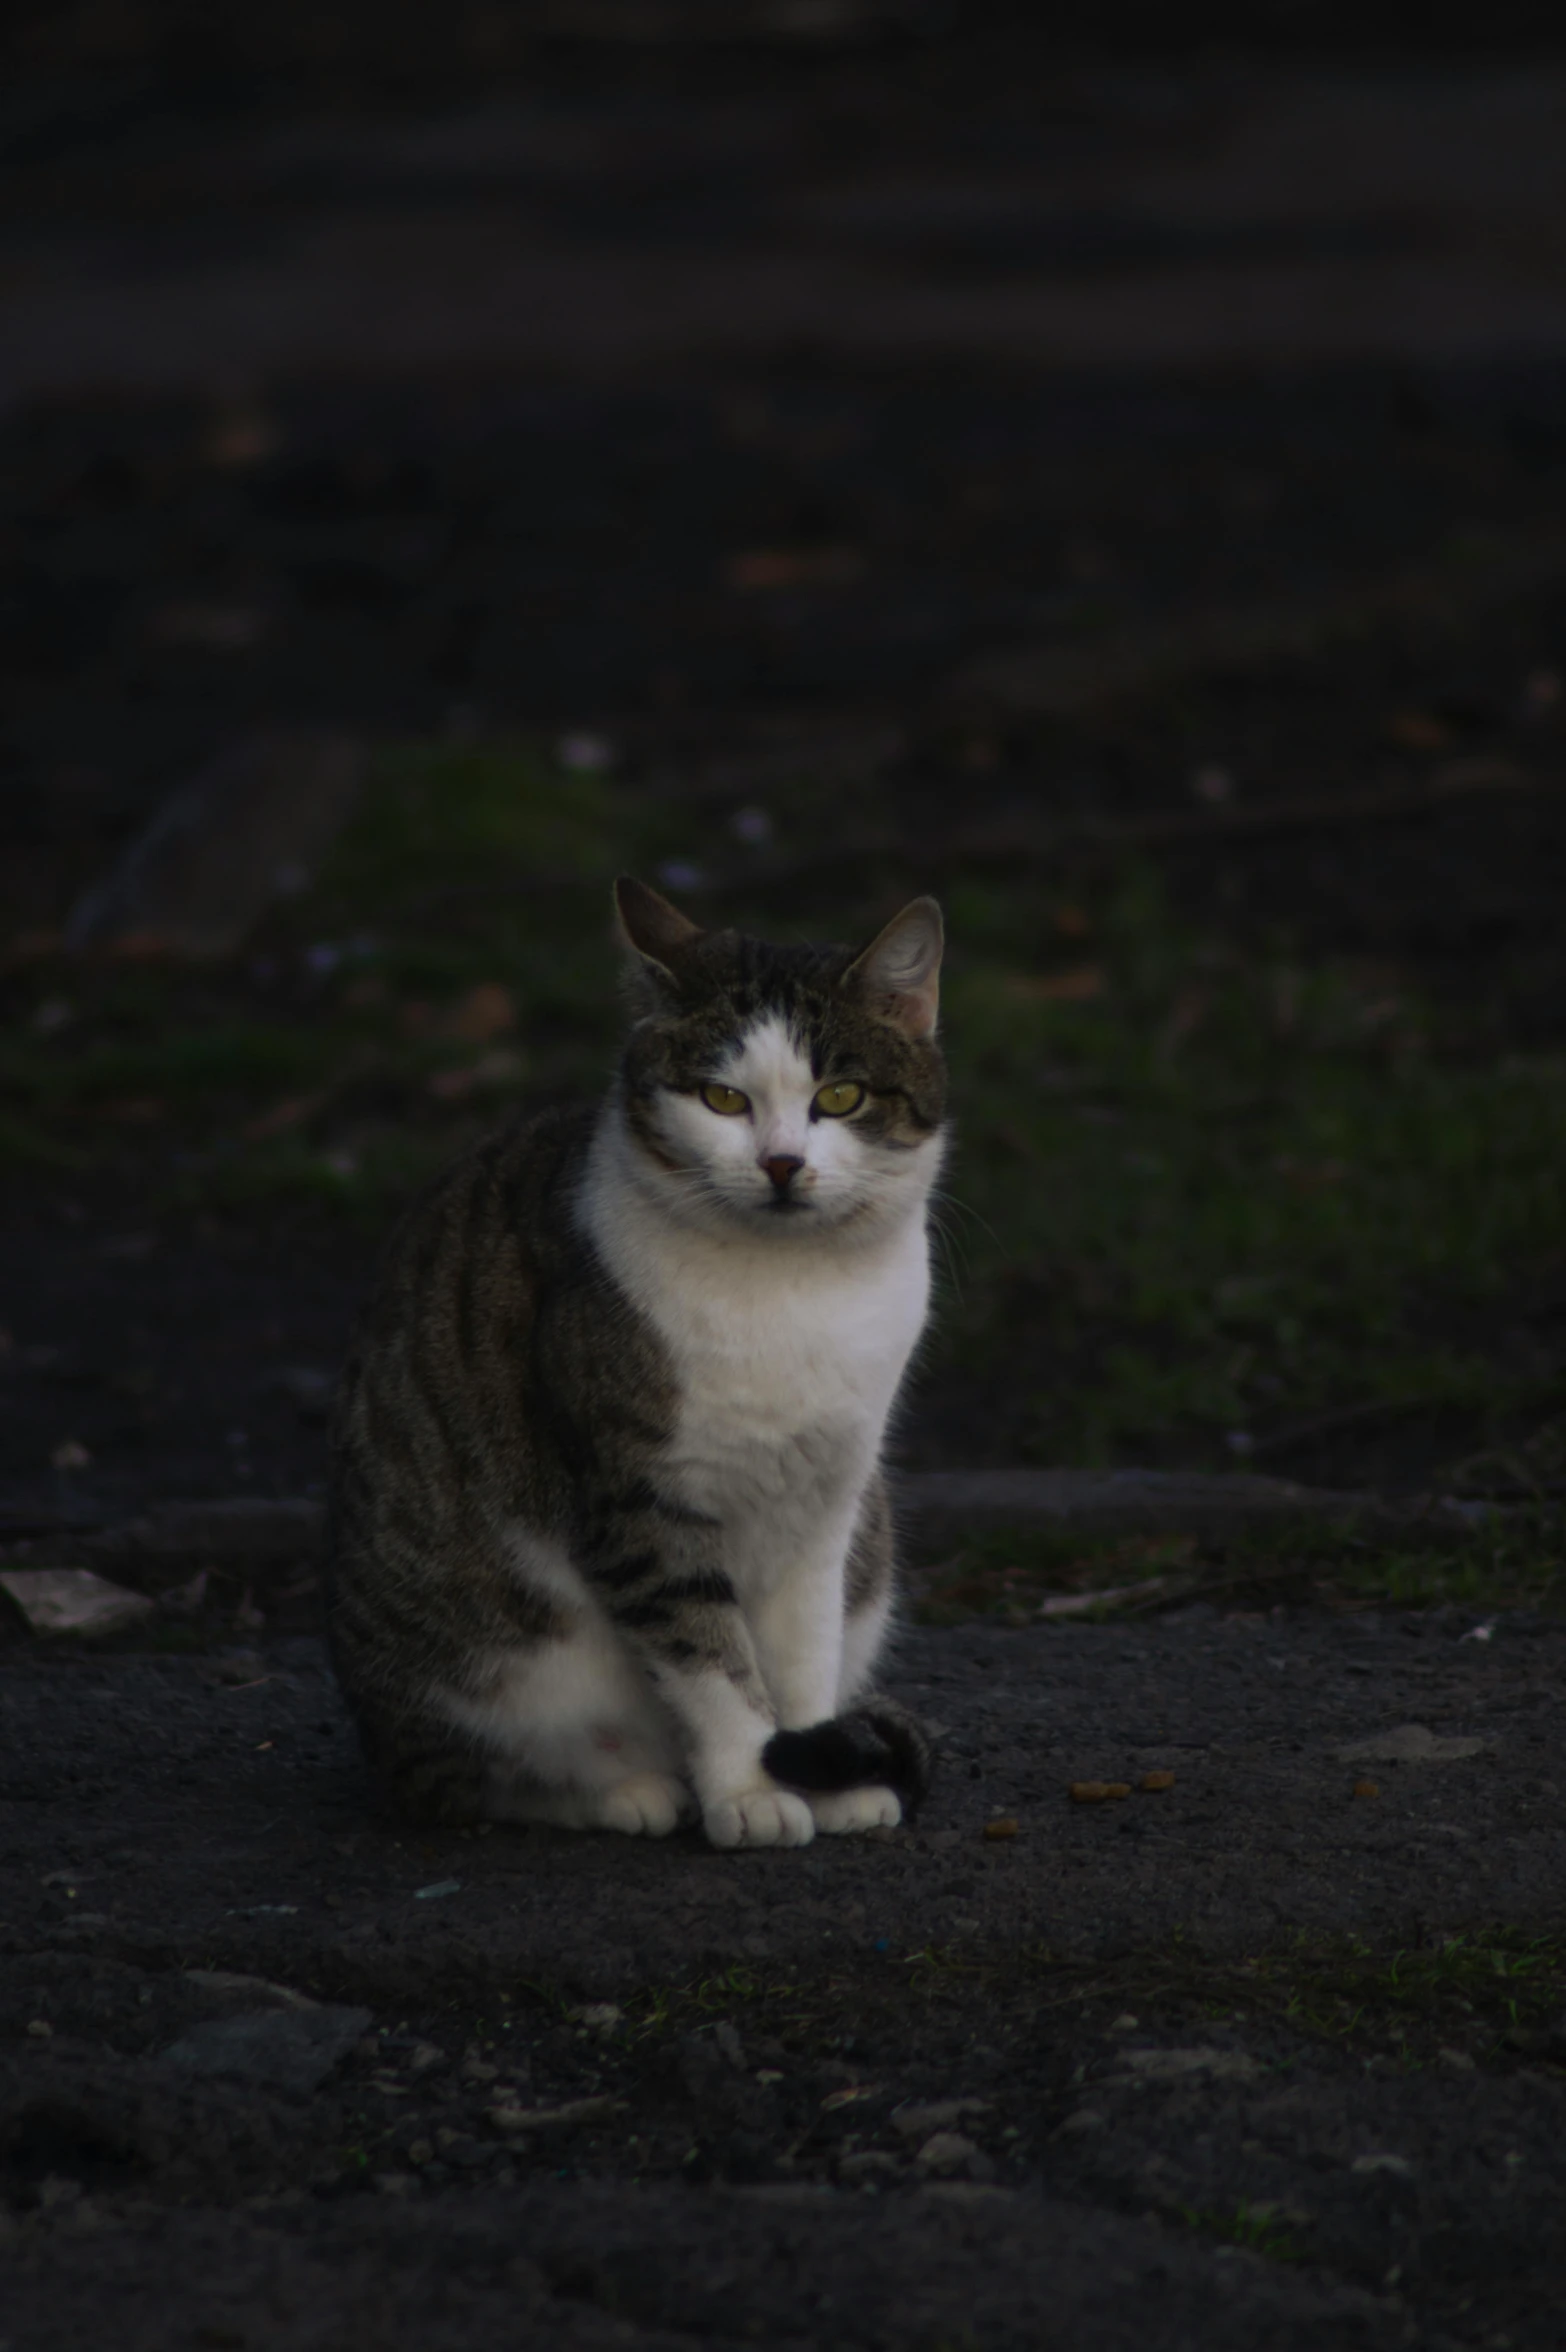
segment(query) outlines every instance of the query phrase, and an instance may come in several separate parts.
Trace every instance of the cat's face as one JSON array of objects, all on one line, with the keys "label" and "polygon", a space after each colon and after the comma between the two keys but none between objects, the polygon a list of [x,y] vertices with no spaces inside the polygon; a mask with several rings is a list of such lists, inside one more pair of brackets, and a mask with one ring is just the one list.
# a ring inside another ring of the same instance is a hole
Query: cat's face
[{"label": "cat's face", "polygon": [[934,1034],[941,933],[933,901],[915,901],[860,957],[841,949],[777,948],[731,933],[700,933],[655,894],[621,888],[621,918],[642,966],[645,1010],[628,1043],[622,1072],[626,1122],[644,1180],[680,1223],[794,1240],[854,1229],[868,1236],[919,1211],[939,1166],[944,1113],[944,1067]]}]

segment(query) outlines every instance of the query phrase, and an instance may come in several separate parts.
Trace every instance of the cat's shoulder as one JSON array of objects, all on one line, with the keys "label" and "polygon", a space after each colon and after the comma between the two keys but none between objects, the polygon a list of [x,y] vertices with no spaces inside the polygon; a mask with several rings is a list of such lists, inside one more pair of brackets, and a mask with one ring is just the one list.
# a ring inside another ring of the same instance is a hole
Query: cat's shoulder
[{"label": "cat's shoulder", "polygon": [[592,1107],[551,1107],[514,1120],[480,1140],[438,1174],[411,1203],[388,1240],[386,1259],[393,1266],[438,1250],[467,1255],[486,1253],[498,1244],[521,1242],[531,1254],[572,1246],[577,1232],[575,1212],[596,1120]]}]

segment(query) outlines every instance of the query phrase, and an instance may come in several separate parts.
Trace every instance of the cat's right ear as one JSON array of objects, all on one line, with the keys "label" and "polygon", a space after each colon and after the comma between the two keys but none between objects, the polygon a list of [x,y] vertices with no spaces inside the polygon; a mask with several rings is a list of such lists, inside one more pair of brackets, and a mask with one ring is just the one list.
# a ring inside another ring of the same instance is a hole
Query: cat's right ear
[{"label": "cat's right ear", "polygon": [[614,898],[621,937],[649,978],[671,985],[674,979],[673,965],[683,951],[702,936],[701,928],[652,888],[629,876],[621,876],[614,885]]}]

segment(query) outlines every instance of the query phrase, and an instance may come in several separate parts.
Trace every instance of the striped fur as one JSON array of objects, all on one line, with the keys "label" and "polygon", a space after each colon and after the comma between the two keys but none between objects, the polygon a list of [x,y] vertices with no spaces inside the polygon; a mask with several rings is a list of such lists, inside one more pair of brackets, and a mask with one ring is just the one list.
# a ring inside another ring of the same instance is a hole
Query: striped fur
[{"label": "striped fur", "polygon": [[[655,894],[622,884],[621,917],[633,955],[639,1006],[615,1089],[597,1112],[549,1115],[495,1136],[438,1182],[398,1229],[355,1339],[336,1411],[329,1625],[339,1673],[371,1756],[408,1812],[429,1819],[511,1818],[660,1835],[694,1812],[715,1844],[804,1844],[813,1833],[892,1823],[924,1784],[928,1750],[879,1702],[836,1724],[868,1686],[893,1610],[893,1539],[879,1462],[885,1423],[927,1309],[926,1201],[940,1160],[945,1082],[933,1031],[939,921],[930,902],[917,902],[860,956],[698,932]],[[821,1115],[815,1094],[838,1079],[866,1089],[851,1117]],[[744,1116],[718,1116],[701,1097],[714,1082],[743,1093]]]}]

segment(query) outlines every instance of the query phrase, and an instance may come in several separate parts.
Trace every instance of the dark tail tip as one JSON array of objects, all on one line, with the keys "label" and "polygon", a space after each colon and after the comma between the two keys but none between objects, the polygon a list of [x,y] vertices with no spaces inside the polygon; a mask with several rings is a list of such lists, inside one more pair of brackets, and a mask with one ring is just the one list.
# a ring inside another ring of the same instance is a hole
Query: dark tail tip
[{"label": "dark tail tip", "polygon": [[762,1763],[775,1779],[806,1791],[828,1792],[869,1785],[890,1786],[901,1799],[906,1814],[912,1816],[928,1792],[933,1772],[933,1744],[917,1718],[894,1702],[877,1696],[842,1715],[804,1730],[776,1732],[763,1751]]}]

